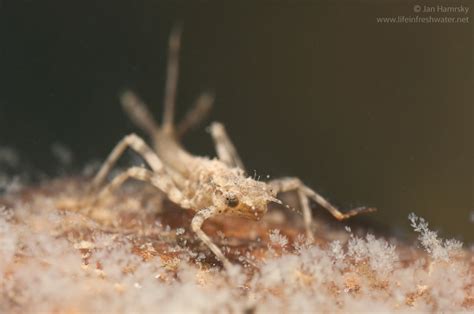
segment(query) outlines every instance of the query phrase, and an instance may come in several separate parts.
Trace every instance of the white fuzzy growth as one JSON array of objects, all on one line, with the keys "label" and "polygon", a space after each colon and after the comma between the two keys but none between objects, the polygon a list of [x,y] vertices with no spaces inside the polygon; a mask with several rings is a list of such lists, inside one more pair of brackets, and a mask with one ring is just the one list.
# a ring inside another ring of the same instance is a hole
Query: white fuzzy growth
[{"label": "white fuzzy growth", "polygon": [[412,212],[408,217],[411,222],[411,225],[414,229],[414,231],[419,233],[418,239],[427,252],[431,255],[434,260],[440,260],[447,261],[454,253],[462,248],[462,244],[460,241],[453,239],[446,239],[448,240],[439,239],[436,231],[433,231],[428,228],[428,223],[423,219],[425,218],[418,217]]},{"label": "white fuzzy growth", "polygon": [[279,246],[283,248],[288,244],[288,238],[284,235],[282,235],[278,229],[273,229],[275,230],[271,230],[269,234],[270,241],[275,245]]},{"label": "white fuzzy growth", "polygon": [[13,258],[15,253],[18,239],[13,229],[12,231],[13,226],[8,222],[11,217],[11,212],[7,211],[4,207],[0,209],[0,254],[1,258],[0,259],[0,267],[6,265],[11,262]]},{"label": "white fuzzy growth", "polygon": [[334,240],[336,241],[331,242],[329,247],[330,251],[330,255],[337,261],[343,261],[346,255],[344,251],[341,242],[338,240]]},{"label": "white fuzzy growth", "polygon": [[9,147],[1,146],[0,147],[0,164],[4,164],[9,167],[18,167],[20,163],[20,159],[18,153],[13,149]]},{"label": "white fuzzy growth", "polygon": [[[72,212],[59,212],[51,198],[39,197],[28,204],[17,203],[12,210],[0,209],[0,248],[2,256],[0,260],[0,313],[52,312],[109,313],[184,312],[193,313],[228,312],[239,313],[254,309],[256,313],[351,312],[377,311],[382,312],[459,312],[472,310],[463,305],[470,292],[466,289],[472,282],[472,271],[463,259],[450,259],[448,263],[432,263],[428,268],[426,262],[442,256],[450,256],[450,250],[460,248],[459,244],[438,239],[435,233],[428,231],[426,221],[412,217],[412,222],[425,238],[420,239],[430,248],[430,255],[406,265],[397,262],[400,258],[394,245],[369,234],[364,237],[351,236],[348,242],[341,240],[320,246],[309,242],[301,235],[293,244],[293,250],[289,245],[289,239],[277,230],[271,231],[269,237],[273,245],[285,248],[279,255],[266,255],[263,260],[243,252],[245,260],[255,264],[259,271],[253,272],[236,265],[228,274],[195,262],[206,258],[202,251],[189,252],[177,246],[167,248],[177,253],[176,257],[165,260],[156,255],[145,261],[133,252],[134,241],[141,237],[96,231],[91,238],[79,240],[64,235],[64,230],[85,227],[98,230],[97,225],[82,215]],[[406,303],[409,295],[420,295],[411,303]],[[153,236],[141,246],[149,248],[149,241],[159,241]],[[449,253],[437,253],[440,246]],[[154,228],[164,235],[164,228]]]},{"label": "white fuzzy growth", "polygon": [[51,146],[51,151],[53,155],[59,162],[62,166],[70,166],[73,160],[73,156],[72,152],[69,148],[64,145],[60,143],[53,143]]},{"label": "white fuzzy growth", "polygon": [[364,260],[368,260],[371,267],[374,271],[384,273],[392,271],[396,262],[398,261],[398,256],[395,251],[396,249],[395,245],[390,244],[383,239],[376,239],[374,235],[370,234],[367,234],[365,239],[352,236],[349,242],[347,255],[354,258],[358,262]]}]

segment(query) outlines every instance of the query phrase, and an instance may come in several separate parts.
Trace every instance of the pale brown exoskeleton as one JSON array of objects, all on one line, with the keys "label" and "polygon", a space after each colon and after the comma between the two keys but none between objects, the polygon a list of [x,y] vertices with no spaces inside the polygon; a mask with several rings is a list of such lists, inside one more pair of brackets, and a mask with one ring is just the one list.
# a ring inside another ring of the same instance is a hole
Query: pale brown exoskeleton
[{"label": "pale brown exoskeleton", "polygon": [[192,155],[179,144],[180,136],[199,122],[209,109],[213,101],[213,97],[207,93],[199,96],[194,109],[190,111],[180,124],[174,126],[174,112],[178,73],[178,56],[180,45],[180,29],[175,28],[170,35],[164,105],[164,115],[162,125],[158,125],[146,107],[132,91],[125,91],[121,96],[122,105],[134,123],[150,136],[153,149],[148,146],[143,139],[134,134],[128,135],[119,142],[110,154],[93,180],[91,190],[97,192],[118,159],[127,148],[131,148],[143,158],[150,168],[132,167],[117,176],[99,192],[99,197],[116,189],[130,178],[148,182],[167,195],[170,200],[184,208],[191,209],[196,212],[192,220],[192,229],[224,265],[227,269],[232,265],[221,251],[200,228],[206,219],[220,215],[238,216],[258,220],[266,213],[268,204],[272,202],[281,203],[277,196],[281,192],[295,191],[298,195],[301,204],[307,237],[312,238],[311,226],[312,220],[309,198],[326,209],[338,220],[345,219],[363,212],[375,211],[373,208],[358,208],[342,213],[320,195],[305,185],[298,178],[285,178],[264,182],[256,180],[246,175],[244,166],[234,146],[227,135],[223,125],[215,122],[211,124],[210,131],[215,143],[218,158],[212,159]]}]

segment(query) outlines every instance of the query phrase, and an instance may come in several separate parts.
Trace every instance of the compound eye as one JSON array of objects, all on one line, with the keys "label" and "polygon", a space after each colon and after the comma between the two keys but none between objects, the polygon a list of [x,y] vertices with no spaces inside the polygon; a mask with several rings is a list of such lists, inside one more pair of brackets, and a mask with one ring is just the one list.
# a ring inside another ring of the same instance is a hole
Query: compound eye
[{"label": "compound eye", "polygon": [[227,196],[226,199],[226,205],[230,207],[234,207],[238,206],[239,202],[238,198],[236,196],[232,195],[231,196]]}]

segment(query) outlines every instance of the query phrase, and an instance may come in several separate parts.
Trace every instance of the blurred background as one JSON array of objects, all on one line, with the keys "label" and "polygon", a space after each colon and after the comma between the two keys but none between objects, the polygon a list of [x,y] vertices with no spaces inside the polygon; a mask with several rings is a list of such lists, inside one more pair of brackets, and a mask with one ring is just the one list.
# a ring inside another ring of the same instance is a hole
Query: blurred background
[{"label": "blurred background", "polygon": [[[413,1],[307,1],[297,0],[251,1],[78,1],[0,1],[0,146],[16,149],[28,169],[54,175],[59,163],[54,151],[66,147],[73,155],[72,174],[90,161],[103,159],[122,136],[135,130],[118,103],[117,94],[122,88],[132,88],[149,104],[156,117],[160,115],[164,88],[167,38],[173,23],[181,21],[184,27],[178,95],[178,116],[182,116],[202,90],[215,92],[216,100],[210,119],[224,122],[247,167],[263,177],[296,176],[343,208],[361,205],[376,206],[380,211],[371,216],[375,223],[400,231],[409,230],[408,213],[413,212],[424,217],[445,237],[456,237],[466,242],[474,242],[473,36],[472,23],[418,24],[377,23],[377,17],[413,16]],[[203,126],[185,138],[185,145],[195,154],[214,155],[212,141]],[[472,6],[466,1],[450,1],[450,5]],[[435,0],[423,4],[438,5]]]}]

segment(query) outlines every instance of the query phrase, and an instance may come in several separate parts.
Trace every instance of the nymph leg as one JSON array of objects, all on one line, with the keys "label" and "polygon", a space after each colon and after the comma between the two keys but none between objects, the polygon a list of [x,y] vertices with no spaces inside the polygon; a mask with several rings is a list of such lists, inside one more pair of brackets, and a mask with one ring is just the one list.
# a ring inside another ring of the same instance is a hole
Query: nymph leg
[{"label": "nymph leg", "polygon": [[335,207],[319,194],[302,183],[300,179],[296,178],[283,178],[270,181],[269,184],[273,190],[277,193],[281,192],[296,191],[298,195],[301,204],[306,232],[308,237],[312,238],[311,226],[312,220],[311,210],[309,205],[308,198],[313,200],[327,210],[338,220],[343,220],[362,213],[371,212],[375,211],[377,209],[373,208],[361,207],[353,209],[345,213],[343,213]]},{"label": "nymph leg", "polygon": [[139,167],[132,167],[116,176],[111,182],[102,189],[98,196],[98,198],[104,197],[118,188],[126,182],[127,180],[132,178],[141,181],[149,183],[163,192],[167,195],[170,200],[180,205],[183,201],[183,197],[182,194],[175,186],[172,180],[168,176],[164,175],[159,175],[147,169]]},{"label": "nymph leg", "polygon": [[223,124],[217,122],[213,122],[210,127],[210,131],[214,141],[218,157],[222,161],[231,167],[237,167],[245,171],[245,167],[234,146],[227,134]]},{"label": "nymph leg", "polygon": [[204,221],[207,219],[217,215],[219,213],[215,207],[210,207],[208,208],[202,209],[197,212],[193,218],[191,224],[192,229],[203,243],[206,245],[223,264],[225,269],[229,269],[233,266],[228,259],[224,255],[221,251],[204,232],[201,228]]},{"label": "nymph leg", "polygon": [[108,157],[95,177],[92,183],[91,187],[91,191],[95,190],[100,186],[107,176],[119,158],[129,146],[131,148],[135,151],[144,159],[155,173],[162,174],[164,173],[164,167],[162,163],[158,157],[154,152],[141,138],[134,134],[131,134],[126,136],[117,144]]}]

